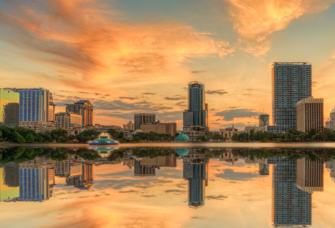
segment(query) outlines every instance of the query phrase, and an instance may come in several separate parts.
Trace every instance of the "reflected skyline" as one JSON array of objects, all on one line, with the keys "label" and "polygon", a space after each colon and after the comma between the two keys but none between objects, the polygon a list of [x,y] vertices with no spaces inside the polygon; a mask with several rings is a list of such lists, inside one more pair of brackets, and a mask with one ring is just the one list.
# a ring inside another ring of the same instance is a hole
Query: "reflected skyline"
[{"label": "reflected skyline", "polygon": [[[313,218],[312,199],[314,194],[322,194],[325,189],[323,178],[331,175],[334,170],[334,160],[328,158],[333,151],[321,150],[314,151],[301,149],[293,150],[260,150],[242,149],[194,148],[185,150],[142,148],[138,149],[128,148],[121,150],[116,150],[108,157],[98,157],[92,160],[88,159],[95,157],[94,152],[80,149],[71,150],[66,159],[62,161],[54,160],[46,156],[38,157],[20,164],[8,163],[0,167],[1,176],[3,181],[0,190],[2,201],[30,201],[45,202],[55,198],[52,202],[57,202],[62,189],[66,187],[67,191],[87,192],[87,194],[93,193],[99,189],[108,189],[112,186],[119,186],[120,192],[130,193],[138,191],[125,186],[143,187],[143,197],[152,197],[156,200],[163,200],[166,196],[147,190],[146,183],[152,188],[157,190],[161,188],[158,180],[168,183],[175,179],[166,179],[167,172],[179,181],[177,185],[179,189],[166,190],[166,194],[173,198],[178,197],[178,203],[183,208],[196,208],[204,210],[210,209],[215,201],[221,202],[228,205],[229,198],[223,193],[233,187],[234,183],[239,182],[241,186],[239,191],[242,195],[245,188],[241,184],[249,182],[247,178],[258,179],[268,179],[266,187],[260,187],[259,195],[271,195],[271,188],[273,196],[267,212],[269,219],[274,227],[301,226],[313,227]],[[102,175],[106,175],[115,169],[119,170],[114,182],[107,182],[102,186]],[[216,189],[217,194],[213,196],[213,187],[226,180],[232,180],[226,183],[226,188]],[[4,186],[17,189],[17,194],[13,191],[5,196]],[[313,160],[308,158],[310,152],[316,156]],[[223,173],[219,172],[219,166],[226,167]],[[56,153],[62,153],[56,149],[53,153],[57,158]],[[325,173],[323,169],[328,169],[331,174]],[[286,152],[286,159],[281,155]],[[252,172],[241,170],[247,170],[252,168]],[[123,187],[123,181],[128,184]],[[99,173],[94,173],[97,168]],[[260,154],[266,157],[261,158]]]}]

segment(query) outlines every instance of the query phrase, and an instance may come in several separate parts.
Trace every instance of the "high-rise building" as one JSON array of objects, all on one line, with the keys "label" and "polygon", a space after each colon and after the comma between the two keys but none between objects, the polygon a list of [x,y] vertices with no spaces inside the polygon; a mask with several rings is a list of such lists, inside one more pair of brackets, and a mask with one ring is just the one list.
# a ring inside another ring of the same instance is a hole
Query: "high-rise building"
[{"label": "high-rise building", "polygon": [[4,125],[10,127],[14,127],[19,126],[19,110],[20,94],[14,90],[12,89],[4,88],[6,89],[0,89],[0,126]]},{"label": "high-rise building", "polygon": [[20,164],[19,175],[19,181],[20,185],[19,190],[20,194],[19,198],[23,201],[38,201],[42,202],[44,200],[48,200],[52,194],[52,190],[54,183],[54,178],[51,180],[48,179],[53,176],[49,172],[49,168],[47,165],[31,164]]},{"label": "high-rise building", "polygon": [[269,126],[269,115],[260,115],[259,118],[259,127]]},{"label": "high-rise building", "polygon": [[81,115],[69,112],[64,112],[60,113],[57,113],[55,116],[55,129],[61,128],[66,130],[70,129],[74,127],[82,127],[82,117]]},{"label": "high-rise building", "polygon": [[139,129],[146,133],[150,133],[151,131],[155,132],[159,134],[167,134],[174,137],[177,131],[177,124],[175,123],[161,123],[158,121],[156,122],[146,124],[142,124]]},{"label": "high-rise building", "polygon": [[311,161],[310,159],[305,158],[297,159],[296,185],[297,187],[303,191],[307,192],[312,193],[315,191],[323,191],[323,160],[319,159],[315,161]]},{"label": "high-rise building", "polygon": [[312,73],[311,71],[312,65],[306,62],[274,62],[272,70],[272,102],[273,124],[276,127],[268,127],[272,131],[282,133],[280,132],[285,132],[289,129],[296,129],[296,103],[301,100],[308,97],[312,96]]},{"label": "high-rise building", "polygon": [[307,132],[312,129],[318,130],[319,131],[323,131],[324,117],[323,103],[323,99],[316,99],[312,97],[309,97],[297,102],[296,107],[296,114],[297,130],[300,131]]},{"label": "high-rise building", "polygon": [[209,107],[207,103],[205,104],[206,116],[206,126],[209,126],[209,116],[208,118],[209,114]]},{"label": "high-rise building", "polygon": [[206,110],[205,97],[205,85],[196,81],[188,84],[188,110],[185,110],[184,115],[183,114],[184,119],[183,123],[184,127],[191,126],[200,126],[207,127],[208,125],[208,104]]},{"label": "high-rise building", "polygon": [[330,130],[332,131],[335,130],[335,107],[330,113],[330,118],[328,118],[326,122],[326,126],[325,127]]},{"label": "high-rise building", "polygon": [[296,161],[290,161],[285,158],[279,157],[269,158],[267,162],[269,164],[274,164],[274,168],[272,184],[273,193],[272,196],[272,220],[274,227],[282,227],[305,226],[311,225],[312,213],[312,207],[311,203],[312,199],[312,195],[309,193],[301,190],[296,187],[296,171],[297,166]]},{"label": "high-rise building", "polygon": [[20,93],[20,107],[19,116],[20,122],[30,121],[31,122],[49,122],[49,111],[50,107],[51,109],[50,101],[50,97],[52,97],[51,93],[47,89],[41,88],[33,88],[17,89],[15,88],[13,89]]},{"label": "high-rise building", "polygon": [[141,113],[137,113],[139,114],[134,114],[134,124],[135,130],[139,130],[141,126],[141,125],[145,124],[149,124],[150,123],[155,122],[156,118],[156,116],[155,114]]},{"label": "high-rise building", "polygon": [[82,174],[82,164],[80,163],[73,163],[72,160],[68,160],[60,162],[56,161],[54,163],[55,171],[55,175],[59,177],[72,177],[77,176]]},{"label": "high-rise building", "polygon": [[70,113],[70,112],[81,115],[82,117],[82,125],[85,126],[93,126],[93,106],[89,100],[81,100],[73,104],[67,104],[66,107],[66,112]]},{"label": "high-rise building", "polygon": [[139,160],[135,160],[134,163],[134,176],[155,176],[155,170],[156,166],[145,165],[141,165],[141,161]]},{"label": "high-rise building", "polygon": [[49,93],[49,107],[48,116],[49,114],[48,121],[50,122],[54,122],[55,120],[55,108],[56,106],[53,100],[53,98],[52,93]]},{"label": "high-rise building", "polygon": [[19,197],[19,168],[18,164],[13,163],[9,163],[4,165],[0,163],[0,202],[15,199]]},{"label": "high-rise building", "polygon": [[93,184],[93,164],[89,163],[86,163],[81,165],[82,170],[80,175],[71,176],[66,178],[66,181],[67,185],[72,185],[77,188],[82,190],[86,190],[90,188]]},{"label": "high-rise building", "polygon": [[183,178],[188,180],[188,206],[192,208],[197,208],[205,205],[205,191],[206,181],[208,178],[207,173],[208,175],[207,164],[205,163],[198,164],[184,163],[183,166]]}]

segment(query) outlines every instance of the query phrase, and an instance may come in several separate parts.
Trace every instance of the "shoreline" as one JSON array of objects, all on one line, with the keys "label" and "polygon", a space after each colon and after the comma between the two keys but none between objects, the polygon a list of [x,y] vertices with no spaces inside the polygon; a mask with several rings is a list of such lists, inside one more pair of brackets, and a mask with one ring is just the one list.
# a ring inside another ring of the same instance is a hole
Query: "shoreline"
[{"label": "shoreline", "polygon": [[[163,142],[156,142],[154,143],[123,143],[123,144],[107,146],[108,147],[128,148],[135,147],[157,147],[161,148],[163,147],[186,148],[197,148],[201,147],[206,148],[239,148],[243,147],[256,148],[335,148],[335,142],[303,142],[299,143],[295,142],[287,142],[289,143],[281,142],[277,143],[265,142],[258,143],[242,142],[173,142],[169,143]],[[94,146],[86,144],[78,144],[56,143],[49,144],[47,143],[40,144],[8,144],[0,148],[13,147],[61,147],[83,147],[87,148],[102,147],[107,147],[105,146]]]}]

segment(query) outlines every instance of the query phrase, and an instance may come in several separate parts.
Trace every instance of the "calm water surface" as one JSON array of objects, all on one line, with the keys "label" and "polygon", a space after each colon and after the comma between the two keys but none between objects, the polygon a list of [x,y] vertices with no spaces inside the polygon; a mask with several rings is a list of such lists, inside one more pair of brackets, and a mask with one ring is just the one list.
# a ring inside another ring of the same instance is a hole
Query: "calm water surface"
[{"label": "calm water surface", "polygon": [[1,227],[161,227],[291,227],[295,226],[318,227],[335,227],[334,215],[335,211],[335,149],[323,148],[314,145],[315,148],[224,148],[220,146],[204,148],[178,148],[173,144],[174,148],[142,147],[131,144],[132,148],[122,147],[117,148],[99,147],[90,148],[84,147],[28,147],[0,149],[0,217]]}]

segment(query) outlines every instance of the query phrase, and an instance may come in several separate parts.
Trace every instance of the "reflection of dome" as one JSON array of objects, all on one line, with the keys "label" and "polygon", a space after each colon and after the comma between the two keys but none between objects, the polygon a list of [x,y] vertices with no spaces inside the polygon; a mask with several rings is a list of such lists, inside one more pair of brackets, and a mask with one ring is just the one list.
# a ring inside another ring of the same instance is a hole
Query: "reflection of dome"
[{"label": "reflection of dome", "polygon": [[103,139],[101,138],[99,139],[94,140],[90,142],[89,141],[89,145],[118,145],[118,142],[115,141],[110,139],[103,138]]},{"label": "reflection of dome", "polygon": [[188,136],[184,134],[181,134],[175,138],[174,141],[175,142],[189,142],[190,141]]},{"label": "reflection of dome", "polygon": [[174,148],[174,151],[179,155],[182,157],[184,157],[184,156],[188,155],[189,151],[189,149],[185,148]]},{"label": "reflection of dome", "polygon": [[93,147],[92,149],[98,152],[105,153],[107,153],[117,148],[115,147]]}]

